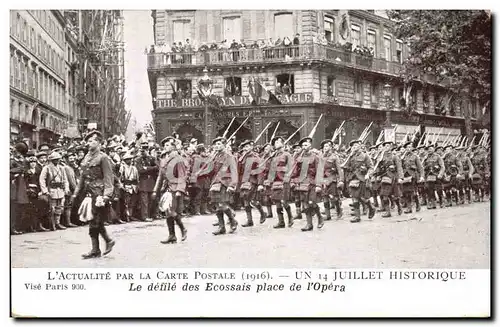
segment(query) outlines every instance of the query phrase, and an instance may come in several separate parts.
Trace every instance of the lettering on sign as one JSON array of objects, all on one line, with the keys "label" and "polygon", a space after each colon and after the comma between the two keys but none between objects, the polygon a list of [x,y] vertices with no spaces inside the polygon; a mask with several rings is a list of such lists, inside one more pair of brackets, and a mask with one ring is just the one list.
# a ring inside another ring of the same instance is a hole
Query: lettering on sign
[{"label": "lettering on sign", "polygon": [[[157,109],[175,108],[192,107],[201,107],[205,104],[201,99],[197,97],[198,98],[184,99],[158,99],[157,104]],[[313,98],[312,93],[296,93],[298,94],[284,95],[275,95],[282,104],[301,103],[313,103]],[[222,97],[218,100],[220,106],[247,106],[251,104],[252,100],[250,96],[235,96],[231,97]],[[266,104],[267,101],[260,99],[259,104]]]}]

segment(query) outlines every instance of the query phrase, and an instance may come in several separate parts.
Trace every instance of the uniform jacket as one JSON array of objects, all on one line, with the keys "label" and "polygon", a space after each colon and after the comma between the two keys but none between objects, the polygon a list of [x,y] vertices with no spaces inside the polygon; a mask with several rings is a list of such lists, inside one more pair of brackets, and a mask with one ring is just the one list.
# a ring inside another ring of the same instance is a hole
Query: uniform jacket
[{"label": "uniform jacket", "polygon": [[[253,184],[258,184],[258,176],[259,174],[257,170],[259,166],[259,155],[252,151],[248,151],[250,152],[245,153],[238,157],[237,161],[238,163],[238,178],[239,176],[238,184],[239,188],[243,182],[249,182]],[[249,178],[245,181],[243,181],[243,178],[247,173]],[[245,173],[245,170],[249,170]],[[257,171],[255,173],[251,171]]]},{"label": "uniform jacket", "polygon": [[[213,185],[217,183],[220,183],[226,187],[231,187],[236,189],[238,182],[237,164],[236,159],[233,155],[228,152],[223,150],[216,154],[213,160],[207,165],[212,168],[205,174],[210,177],[211,182],[210,185]],[[221,169],[226,165],[226,171],[221,173]]]},{"label": "uniform jacket", "polygon": [[40,184],[41,192],[49,195],[51,199],[60,199],[64,198],[66,193],[69,193],[69,184],[66,176],[64,167],[60,165],[55,165],[51,163],[43,167],[40,176]]},{"label": "uniform jacket", "polygon": [[465,153],[461,153],[457,156],[458,160],[460,160],[461,161],[464,173],[465,174],[472,175],[474,172],[474,168],[472,163],[469,157],[464,154]]},{"label": "uniform jacket", "polygon": [[348,173],[346,180],[358,179],[359,181],[364,182],[365,180],[365,176],[368,172],[370,175],[373,171],[373,163],[368,154],[361,151],[357,151],[359,152],[350,157],[345,167]]},{"label": "uniform jacket", "polygon": [[[276,183],[290,182],[285,180],[285,176],[290,173],[287,169],[291,169],[294,163],[294,159],[291,154],[287,152],[282,149],[275,151],[273,155],[269,158],[263,171],[259,176],[259,185],[266,184],[271,186]],[[269,173],[271,166],[275,171],[274,175]],[[286,167],[286,171],[281,171],[277,169],[282,167]]]},{"label": "uniform jacket", "polygon": [[20,157],[13,157],[10,161],[10,199],[17,203],[24,204],[29,203],[29,198],[28,200],[27,193],[26,184],[24,180],[24,172],[26,164],[24,158]]},{"label": "uniform jacket", "polygon": [[154,192],[162,192],[168,189],[172,192],[178,192],[186,193],[186,189],[188,180],[186,164],[185,158],[176,151],[172,151],[165,159],[165,160],[162,164],[162,168],[159,173],[156,182],[154,186]]},{"label": "uniform jacket", "polygon": [[[312,187],[316,186],[316,174],[318,166],[319,161],[318,156],[314,154],[311,150],[305,151],[307,152],[302,151],[297,157],[294,163],[294,167],[292,171],[291,179],[291,183],[292,183],[298,186],[297,190],[305,190],[306,186],[308,187]],[[303,169],[306,170],[305,173],[301,173]]]},{"label": "uniform jacket", "polygon": [[402,161],[403,174],[406,176],[406,175],[416,178],[414,179],[424,178],[424,171],[422,163],[419,157],[415,153],[411,152],[410,152],[405,155],[405,156]]},{"label": "uniform jacket", "polygon": [[120,182],[121,181],[126,192],[130,194],[134,194],[138,192],[139,176],[138,170],[137,169],[133,164],[127,165],[123,163],[120,168],[119,174],[120,178]]},{"label": "uniform jacket", "polygon": [[395,178],[399,179],[403,179],[403,174],[402,165],[400,157],[395,155],[390,152],[384,152],[384,154],[375,174],[382,176],[387,176],[393,179]]},{"label": "uniform jacket", "polygon": [[138,170],[139,176],[139,188],[138,186],[140,192],[153,192],[153,191],[158,174],[159,169],[153,157],[148,156],[144,157],[140,157],[136,158],[135,164]]},{"label": "uniform jacket", "polygon": [[76,175],[73,167],[72,167],[68,165],[65,165],[63,166],[65,173],[69,186],[69,191],[72,193],[76,189],[77,183]]},{"label": "uniform jacket", "polygon": [[[321,154],[319,158],[320,162],[321,162],[320,166],[323,170],[323,177],[325,178],[325,182],[329,181],[333,182],[337,182],[344,181],[344,172],[341,166],[340,159],[338,155],[333,151],[329,151],[329,152]],[[329,186],[330,182],[328,185],[325,184],[324,186]]]},{"label": "uniform jacket", "polygon": [[[204,162],[209,158],[205,155],[195,154],[193,154],[192,159],[190,162],[189,173],[189,180],[191,183],[191,177],[198,172],[201,168],[202,164],[199,162]],[[200,176],[196,177],[196,185],[193,186],[203,189],[208,189],[210,185],[210,179],[206,176]],[[197,165],[196,167],[193,165]]]},{"label": "uniform jacket", "polygon": [[445,171],[445,167],[442,157],[435,153],[432,153],[425,158],[424,165],[424,170],[426,174],[427,175],[432,174],[430,175],[442,176],[444,176],[443,175]]},{"label": "uniform jacket", "polygon": [[87,153],[81,163],[81,178],[73,195],[77,195],[81,192],[85,192],[85,194],[89,194],[93,197],[99,196],[106,196],[110,199],[113,195],[114,187],[114,177],[111,159],[103,152],[99,151],[92,152]]}]

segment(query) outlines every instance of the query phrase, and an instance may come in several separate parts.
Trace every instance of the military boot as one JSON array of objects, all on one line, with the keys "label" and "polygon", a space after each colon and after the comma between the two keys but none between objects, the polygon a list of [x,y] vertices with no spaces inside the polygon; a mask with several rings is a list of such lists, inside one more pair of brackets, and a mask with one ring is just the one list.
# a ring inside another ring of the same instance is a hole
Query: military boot
[{"label": "military boot", "polygon": [[297,220],[303,219],[302,218],[301,203],[299,202],[295,202],[296,214],[297,215],[293,218]]},{"label": "military boot", "polygon": [[65,220],[65,227],[69,228],[73,228],[78,226],[71,223],[71,208],[65,210],[65,216],[64,214]]},{"label": "military boot", "polygon": [[466,189],[466,195],[468,203],[471,204],[472,202],[472,198],[471,193],[472,195],[472,190],[470,189]]},{"label": "military boot", "polygon": [[242,227],[250,227],[254,226],[254,225],[252,217],[251,208],[246,208],[245,212],[246,214],[247,222],[244,224],[242,224]]},{"label": "military boot", "polygon": [[265,218],[273,218],[272,206],[270,205],[265,206],[267,207],[267,217]]},{"label": "military boot", "polygon": [[229,208],[224,211],[224,213],[228,216],[230,228],[230,233],[234,233],[236,231],[238,224],[238,223],[235,219],[235,213]]},{"label": "military boot", "polygon": [[226,232],[225,224],[224,223],[224,213],[221,211],[217,211],[216,215],[218,220],[218,222],[217,224],[219,228],[215,231],[214,230],[213,235],[218,235],[225,234]]},{"label": "military boot", "polygon": [[282,207],[277,207],[277,209],[278,223],[272,227],[276,229],[285,228],[285,224],[284,220],[283,209]]},{"label": "military boot", "polygon": [[181,231],[181,241],[185,241],[187,238],[187,228],[186,230],[184,223],[183,225],[182,219],[178,214],[174,219],[177,224],[179,227]]},{"label": "military boot", "polygon": [[207,215],[208,213],[207,207],[207,203],[204,201],[202,201],[200,205],[200,214],[203,215]]},{"label": "military boot", "polygon": [[91,236],[91,240],[92,248],[90,252],[82,255],[82,257],[83,259],[87,259],[96,258],[101,256],[101,252],[99,248],[99,235],[100,234],[96,233]]},{"label": "military boot", "polygon": [[291,209],[289,205],[288,204],[285,208],[286,214],[287,212],[288,220],[288,227],[292,227],[294,222],[293,223],[294,219],[294,218],[292,214]]},{"label": "military boot", "polygon": [[392,216],[391,213],[390,200],[386,198],[387,199],[382,200],[382,206],[384,210],[384,212],[381,217],[384,218],[388,218]]},{"label": "military boot", "polygon": [[449,191],[445,193],[446,197],[446,201],[445,206],[447,207],[451,207],[452,205],[452,196],[451,191]]},{"label": "military boot", "polygon": [[416,210],[416,212],[420,212],[421,211],[420,200],[419,202],[419,197],[416,193],[414,196],[415,200]]},{"label": "military boot", "polygon": [[375,213],[375,209],[372,204],[370,200],[368,200],[370,199],[366,200],[366,204],[368,208],[368,219],[372,219],[374,217]]},{"label": "military boot", "polygon": [[350,221],[352,223],[356,223],[361,221],[360,207],[360,203],[358,202],[354,203],[352,203],[352,205],[354,216]]},{"label": "military boot", "polygon": [[343,211],[340,200],[335,200],[334,202],[335,210],[336,208],[337,220],[338,220],[342,219],[343,213]]},{"label": "military boot", "polygon": [[[318,215],[317,213],[318,219],[318,226],[317,224],[318,229],[321,229],[324,225],[324,219],[322,215],[320,214]],[[318,213],[319,209],[319,206],[316,205],[316,210]],[[329,212],[329,209],[326,210]],[[331,220],[331,217],[330,218]]]},{"label": "military boot", "polygon": [[167,217],[167,224],[169,235],[168,239],[160,242],[163,244],[172,244],[177,242],[177,239],[175,233],[175,222],[173,217]]},{"label": "military boot", "polygon": [[266,219],[266,215],[261,204],[257,204],[259,205],[256,205],[257,210],[259,211],[260,217],[260,222],[259,220],[260,224],[261,224],[265,223]]},{"label": "military boot", "polygon": [[399,198],[396,198],[394,201],[396,204],[398,215],[401,215],[402,213],[402,209],[401,202]]},{"label": "military boot", "polygon": [[320,209],[318,205],[317,204],[313,204],[313,209],[312,209],[313,211],[316,215],[318,219],[319,222],[319,220],[323,221],[323,217],[320,211]]},{"label": "military boot", "polygon": [[405,215],[406,214],[412,213],[412,206],[411,195],[407,195],[406,197],[405,195],[405,202],[407,205],[405,210],[404,211]]},{"label": "military boot", "polygon": [[328,221],[332,219],[331,217],[330,202],[328,201],[324,201],[325,212],[326,216],[325,220]]},{"label": "military boot", "polygon": [[301,227],[301,231],[305,232],[307,231],[311,231],[313,230],[312,217],[312,209],[310,208],[308,208],[305,214],[306,216],[306,224],[302,229]]}]

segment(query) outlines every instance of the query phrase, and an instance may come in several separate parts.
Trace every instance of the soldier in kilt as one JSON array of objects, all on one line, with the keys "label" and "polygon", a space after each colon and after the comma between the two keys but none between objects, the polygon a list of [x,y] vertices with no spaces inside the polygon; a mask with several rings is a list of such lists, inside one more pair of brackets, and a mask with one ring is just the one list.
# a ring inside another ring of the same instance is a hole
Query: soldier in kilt
[{"label": "soldier in kilt", "polygon": [[459,201],[458,191],[459,187],[459,182],[463,175],[463,171],[462,162],[458,158],[454,152],[452,145],[447,145],[444,147],[445,153],[443,160],[445,167],[444,185],[444,189],[446,196],[447,200],[446,207],[452,206],[452,201],[454,197],[457,205],[458,205]]},{"label": "soldier in kilt", "polygon": [[291,192],[290,189],[290,183],[286,177],[294,163],[292,155],[284,150],[284,139],[281,137],[276,137],[271,140],[271,145],[274,147],[275,151],[266,163],[264,173],[260,175],[259,190],[263,190],[266,183],[270,188],[270,196],[277,209],[278,222],[273,228],[284,228],[285,224],[283,210],[284,208],[288,217],[288,227],[292,227],[294,218],[289,204]]},{"label": "soldier in kilt", "polygon": [[340,198],[340,193],[339,189],[342,189],[344,185],[344,172],[340,165],[341,165],[339,157],[333,150],[333,142],[328,139],[323,141],[320,146],[323,152],[320,158],[320,169],[318,169],[318,177],[323,179],[322,187],[323,189],[322,197],[326,215],[326,220],[331,220],[331,207],[330,205],[332,202],[336,210],[337,219],[341,219],[343,213]]},{"label": "soldier in kilt", "polygon": [[[291,190],[291,200],[293,200],[295,205],[296,211],[296,216],[293,218],[298,220],[302,219],[302,214],[300,197],[300,193],[296,190],[292,189],[294,190]],[[301,147],[298,143],[293,145],[292,150],[293,151],[292,156],[293,160],[296,160],[301,151]]]},{"label": "soldier in kilt", "polygon": [[[272,218],[273,216],[272,208],[271,191],[270,185],[268,185],[265,180],[264,183],[264,187],[263,191],[259,192],[258,197],[258,198],[262,205],[265,205],[267,209],[267,213],[266,218]],[[262,162],[267,162],[269,161],[272,154],[272,145],[269,143],[267,143],[262,146],[262,151],[260,155],[261,161]],[[262,172],[265,173],[267,172]]]},{"label": "soldier in kilt", "polygon": [[[444,176],[444,172],[438,179],[435,184],[435,189],[437,194],[440,207],[443,208],[445,204],[443,200],[444,196],[444,191],[445,183],[446,183],[444,179],[445,175]],[[435,148],[435,153],[442,158],[444,157],[443,151],[443,147],[441,145],[437,145]]]},{"label": "soldier in kilt", "polygon": [[399,216],[402,214],[400,199],[402,195],[401,186],[403,174],[400,156],[395,156],[391,150],[395,144],[391,141],[383,142],[384,149],[384,153],[376,173],[380,179],[381,184],[380,193],[382,205],[385,211],[385,213],[381,216],[384,218],[391,217],[391,213],[390,200],[391,196],[397,207]]},{"label": "soldier in kilt", "polygon": [[[240,198],[242,199],[247,219],[247,222],[241,226],[243,227],[249,227],[253,226],[252,209],[251,203],[256,198],[259,172],[258,170],[260,159],[258,155],[253,150],[254,142],[251,140],[245,140],[240,145],[243,151],[238,160],[238,173],[239,179],[238,188],[240,192]],[[266,221],[266,216],[262,207],[259,201],[255,201],[255,206],[260,214],[260,223],[262,224]]]},{"label": "soldier in kilt", "polygon": [[481,147],[476,145],[477,146],[473,146],[473,154],[471,158],[471,161],[474,168],[474,172],[472,175],[472,187],[474,191],[475,195],[475,202],[483,201],[486,188],[490,186],[486,184],[489,179],[489,175],[490,169],[488,159],[485,151],[482,151]]},{"label": "soldier in kilt", "polygon": [[459,182],[459,190],[460,204],[465,204],[465,195],[469,204],[471,203],[471,194],[472,190],[471,183],[471,177],[474,172],[474,168],[470,159],[467,155],[464,147],[457,147],[456,149],[458,153],[457,158],[461,161],[463,169],[463,176],[460,178],[458,178]]},{"label": "soldier in kilt", "polygon": [[348,183],[349,194],[352,200],[352,206],[354,210],[354,217],[350,220],[353,224],[361,221],[360,203],[364,203],[368,206],[369,212],[368,218],[372,219],[375,213],[373,206],[371,204],[369,197],[370,195],[366,188],[366,182],[370,177],[373,172],[373,164],[368,154],[361,151],[360,146],[361,140],[352,140],[350,144],[352,156],[348,157],[344,167],[346,170],[346,180]]},{"label": "soldier in kilt", "polygon": [[406,151],[403,155],[402,159],[403,179],[402,189],[403,193],[403,198],[405,202],[406,206],[404,213],[412,213],[412,199],[415,199],[416,210],[418,213],[421,209],[420,204],[416,191],[417,191],[417,182],[423,182],[424,176],[423,166],[416,152],[411,141],[404,144]]},{"label": "soldier in kilt", "polygon": [[423,162],[424,169],[426,181],[427,197],[427,209],[436,209],[435,194],[439,181],[443,177],[445,170],[444,162],[440,155],[434,152],[435,146],[434,144],[429,144],[426,149],[428,154],[427,155]]},{"label": "soldier in kilt", "polygon": [[[426,187],[425,178],[425,171],[423,176],[424,178],[421,182],[420,179],[417,183],[418,196],[422,197],[421,198],[421,205],[426,206],[427,206],[427,195],[428,195]],[[425,145],[421,145],[416,148],[418,152],[417,156],[419,157],[420,161],[423,166],[423,161],[427,156],[427,148]]]}]

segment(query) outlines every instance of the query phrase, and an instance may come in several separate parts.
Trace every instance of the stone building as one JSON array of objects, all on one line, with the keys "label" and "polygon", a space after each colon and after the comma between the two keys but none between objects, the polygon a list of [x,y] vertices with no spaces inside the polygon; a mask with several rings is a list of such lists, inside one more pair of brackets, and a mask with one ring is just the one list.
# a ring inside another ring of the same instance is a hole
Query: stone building
[{"label": "stone building", "polygon": [[[373,143],[381,130],[389,126],[398,126],[395,135],[396,141],[419,128],[421,132],[440,133],[438,140],[465,132],[464,108],[470,112],[473,127],[479,111],[479,102],[473,97],[456,99],[448,97],[446,85],[438,84],[433,76],[422,76],[406,86],[400,76],[401,65],[408,55],[408,46],[394,37],[391,30],[392,22],[385,17],[383,11],[352,10],[152,10],[154,45],[148,54],[148,73],[153,101],[153,116],[158,139],[177,131],[183,138],[196,137],[206,143],[223,132],[234,117],[237,124],[232,125],[231,132],[248,117],[250,117],[237,135],[237,139],[255,138],[270,122],[271,126],[259,143],[270,138],[275,126],[280,121],[277,135],[288,136],[304,123],[308,122],[293,141],[309,134],[319,117],[323,115],[314,136],[316,147],[324,138],[330,138],[337,127],[346,119],[341,136],[343,144],[359,136],[368,123],[374,122],[367,143]],[[202,101],[199,97],[196,88],[206,66],[213,85],[213,94],[219,96],[215,104]],[[255,79],[280,101],[255,100],[251,81]],[[173,52],[174,42],[184,47],[183,52]],[[205,50],[215,43],[220,44],[217,50]],[[229,47],[233,43],[244,43],[245,47]],[[225,40],[228,46],[221,48],[220,43]],[[293,44],[281,43],[285,38]]]}]

